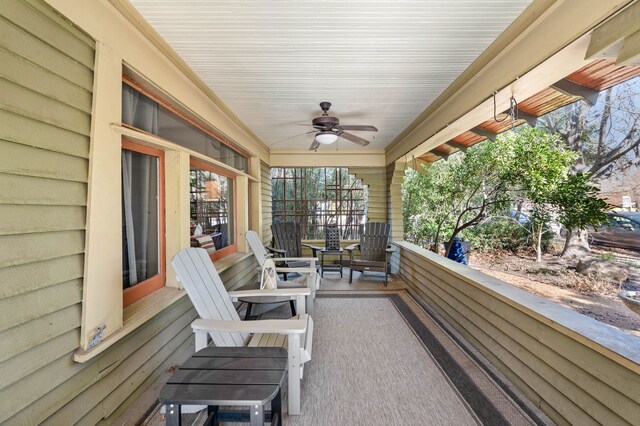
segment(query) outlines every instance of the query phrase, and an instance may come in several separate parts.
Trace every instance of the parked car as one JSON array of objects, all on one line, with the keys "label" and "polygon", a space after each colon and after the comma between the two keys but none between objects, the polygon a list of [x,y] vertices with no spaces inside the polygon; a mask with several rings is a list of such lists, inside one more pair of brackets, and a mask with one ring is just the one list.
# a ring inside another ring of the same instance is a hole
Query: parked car
[{"label": "parked car", "polygon": [[617,212],[622,216],[631,219],[637,222],[640,222],[640,212]]},{"label": "parked car", "polygon": [[595,244],[599,244],[604,246],[625,248],[635,250],[640,250],[640,218],[636,219],[631,217],[629,213],[621,213],[607,212],[608,222],[602,223],[597,230],[589,230],[589,235],[590,243]]},{"label": "parked car", "polygon": [[[513,210],[509,212],[509,216],[514,219],[518,221],[522,225],[528,225],[531,221],[531,216],[525,213],[519,212]],[[556,235],[561,235],[562,230],[562,226],[555,220],[554,216],[551,221],[547,225],[548,229]]]}]

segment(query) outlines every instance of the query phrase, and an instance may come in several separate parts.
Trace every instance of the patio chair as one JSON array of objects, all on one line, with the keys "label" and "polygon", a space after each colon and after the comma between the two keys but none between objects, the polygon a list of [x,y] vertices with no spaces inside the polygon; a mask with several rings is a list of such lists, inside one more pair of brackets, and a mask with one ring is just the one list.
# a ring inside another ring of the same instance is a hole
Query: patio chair
[{"label": "patio chair", "polygon": [[[314,302],[316,291],[320,286],[320,276],[317,272],[316,265],[317,258],[288,258],[286,257],[273,260],[283,261],[289,263],[298,262],[307,266],[290,267],[286,266],[284,267],[276,266],[276,272],[285,274],[288,273],[299,273],[301,277],[291,281],[284,281],[278,280],[277,284],[278,288],[309,288],[312,296],[306,299],[306,310],[312,316],[314,312]],[[249,230],[245,235],[246,240],[249,247],[253,253],[260,268],[262,268],[266,259],[271,258],[272,254],[268,253],[259,236],[255,231]],[[247,289],[248,285],[240,289]]]},{"label": "patio chair", "polygon": [[[288,351],[288,403],[290,415],[300,415],[300,382],[303,376],[303,365],[311,359],[313,328],[313,320],[308,314],[304,314],[304,298],[310,295],[310,290],[305,288],[295,289],[254,290],[227,292],[208,254],[204,249],[194,248],[187,248],[180,251],[172,260],[172,265],[200,317],[191,324],[195,334],[195,351],[208,347],[210,336],[214,345],[220,347],[285,347]],[[232,298],[259,296],[288,296],[296,300],[299,317],[287,320],[275,320],[241,321],[232,303]]]},{"label": "patio chair", "polygon": [[[273,234],[274,247],[266,247],[276,256],[292,259],[297,258],[302,258],[302,247],[306,247],[311,248],[313,258],[317,258],[317,252],[322,248],[311,245],[302,243],[302,236],[300,224],[296,223],[273,223],[271,226],[272,236]],[[286,262],[286,266],[290,268],[309,266],[309,263],[305,260],[291,260]],[[284,279],[286,282],[288,273],[284,272]]]},{"label": "patio chair", "polygon": [[[349,283],[351,284],[354,270],[362,272],[367,271],[384,272],[385,276],[385,280],[384,285],[387,286],[388,280],[390,254],[395,250],[389,246],[390,225],[385,223],[377,222],[368,222],[360,227],[360,243],[346,247],[350,257],[350,262]],[[359,259],[354,259],[354,252],[357,247],[360,254]]]}]

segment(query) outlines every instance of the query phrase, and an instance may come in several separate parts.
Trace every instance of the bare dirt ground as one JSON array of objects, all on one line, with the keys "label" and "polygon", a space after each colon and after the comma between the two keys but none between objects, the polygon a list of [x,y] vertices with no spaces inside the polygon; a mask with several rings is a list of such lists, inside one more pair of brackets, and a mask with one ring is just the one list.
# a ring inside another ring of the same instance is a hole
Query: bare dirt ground
[{"label": "bare dirt ground", "polygon": [[640,337],[640,316],[629,309],[616,295],[621,290],[631,290],[640,291],[640,253],[624,250],[598,247],[593,249],[593,256],[617,261],[629,265],[630,269],[629,279],[623,283],[612,282],[605,279],[596,279],[582,275],[575,271],[575,262],[564,262],[557,253],[545,255],[542,263],[536,263],[533,254],[526,253],[518,254],[499,252],[472,253],[469,266],[480,271],[537,295],[541,296],[609,325],[617,327],[627,333]]}]

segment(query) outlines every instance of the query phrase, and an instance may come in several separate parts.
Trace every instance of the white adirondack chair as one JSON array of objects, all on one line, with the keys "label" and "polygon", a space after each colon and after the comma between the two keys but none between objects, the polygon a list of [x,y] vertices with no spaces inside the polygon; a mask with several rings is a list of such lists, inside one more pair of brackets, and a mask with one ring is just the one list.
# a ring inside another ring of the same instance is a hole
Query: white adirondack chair
[{"label": "white adirondack chair", "polygon": [[[187,248],[180,251],[172,260],[172,265],[180,281],[184,286],[200,317],[191,324],[195,334],[196,351],[207,347],[209,335],[215,346],[240,347],[244,346],[283,347],[288,350],[288,411],[290,415],[300,415],[300,382],[302,378],[304,364],[311,359],[313,328],[313,320],[305,311],[304,299],[310,295],[310,289],[302,288],[227,292],[207,252],[200,248]],[[256,296],[287,296],[295,299],[298,317],[286,320],[241,321],[232,303],[232,298]]]},{"label": "white adirondack chair", "polygon": [[[275,261],[300,261],[309,263],[309,267],[277,267],[276,272],[297,273],[302,276],[294,280],[286,281],[278,280],[278,288],[301,288],[308,287],[311,291],[311,297],[307,299],[306,310],[312,316],[314,312],[314,306],[313,302],[316,292],[319,288],[321,278],[317,271],[316,266],[317,258],[274,258]],[[258,234],[254,230],[246,231],[245,238],[261,269],[263,267],[266,260],[271,257],[262,243]]]}]

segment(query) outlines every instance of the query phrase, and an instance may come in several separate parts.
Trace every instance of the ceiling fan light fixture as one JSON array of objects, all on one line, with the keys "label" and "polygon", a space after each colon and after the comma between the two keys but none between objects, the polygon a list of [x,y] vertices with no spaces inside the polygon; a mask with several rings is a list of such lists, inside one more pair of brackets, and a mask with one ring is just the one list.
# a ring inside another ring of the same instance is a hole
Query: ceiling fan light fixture
[{"label": "ceiling fan light fixture", "polygon": [[331,131],[322,131],[324,132],[320,132],[316,133],[315,140],[320,144],[325,145],[329,145],[333,143],[337,140],[338,136],[334,133]]}]

